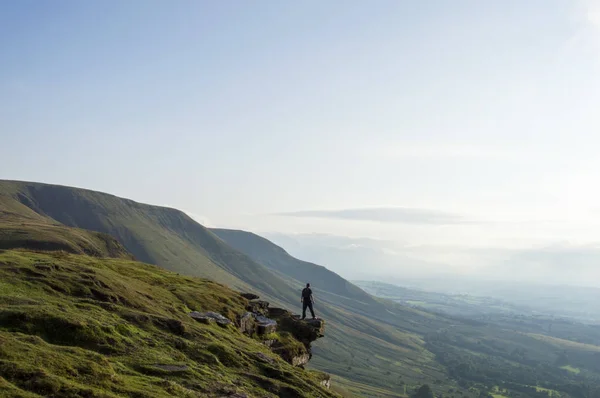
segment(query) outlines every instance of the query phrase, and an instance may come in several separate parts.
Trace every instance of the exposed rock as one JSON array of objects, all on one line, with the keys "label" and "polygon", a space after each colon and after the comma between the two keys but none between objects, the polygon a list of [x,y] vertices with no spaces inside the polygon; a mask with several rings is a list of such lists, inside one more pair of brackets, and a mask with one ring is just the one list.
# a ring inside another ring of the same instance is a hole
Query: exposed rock
[{"label": "exposed rock", "polygon": [[303,342],[312,342],[324,336],[325,320],[319,319],[301,320],[299,316],[295,315],[291,317],[281,317],[280,322],[283,330],[289,331],[291,333],[299,340]]},{"label": "exposed rock", "polygon": [[306,365],[309,361],[312,355],[308,354],[303,354],[301,355],[292,357],[290,363],[294,366],[301,366]]},{"label": "exposed rock", "polygon": [[247,311],[258,314],[263,315],[267,315],[268,311],[269,303],[265,301],[259,300],[251,300],[246,308]]},{"label": "exposed rock", "polygon": [[277,322],[274,320],[261,315],[255,315],[256,325],[256,331],[258,335],[263,335],[271,333],[276,331],[277,327]]},{"label": "exposed rock", "polygon": [[216,321],[218,325],[222,327],[226,327],[233,323],[229,320],[228,319],[224,320],[218,320]]},{"label": "exposed rock", "polygon": [[[270,308],[268,302],[254,299],[249,302],[247,308],[248,312],[238,318],[238,325],[240,331],[249,335],[257,334],[262,337],[278,330],[287,333],[289,337],[280,336],[275,339],[264,340],[263,344],[268,347],[293,366],[302,367],[308,363],[312,356],[310,343],[323,336],[325,323],[322,319],[301,320],[298,315],[294,315],[289,311],[282,308]],[[244,297],[251,297],[250,294],[243,294]]]},{"label": "exposed rock", "polygon": [[273,347],[273,350],[277,352],[286,361],[297,366],[302,366],[308,362],[312,356],[311,343],[319,338],[324,336],[324,332],[325,322],[320,319],[301,320],[298,315],[293,315],[288,311],[280,309],[274,309],[270,313],[277,321],[279,326],[279,330],[285,332],[289,333],[304,346],[304,350],[300,350],[289,347]]},{"label": "exposed rock", "polygon": [[278,341],[274,339],[269,339],[268,340],[264,340],[263,339],[262,344],[270,348]]},{"label": "exposed rock", "polygon": [[260,360],[267,363],[272,364],[275,362],[274,360],[263,353],[256,353],[256,357]]},{"label": "exposed rock", "polygon": [[209,324],[216,321],[219,326],[225,327],[232,323],[231,321],[222,315],[214,312],[207,312],[203,313],[196,311],[192,311],[189,315],[194,319],[202,323]]},{"label": "exposed rock", "polygon": [[259,299],[259,296],[255,294],[251,293],[241,293],[241,296],[249,300],[255,300]]},{"label": "exposed rock", "polygon": [[274,318],[280,317],[286,315],[290,315],[292,314],[288,311],[284,309],[280,308],[268,308],[268,316]]},{"label": "exposed rock", "polygon": [[288,332],[283,332],[283,333],[279,340],[274,343],[271,348],[272,351],[277,354],[283,359],[294,366],[302,367],[309,362],[311,356],[307,347],[303,344],[290,336]]},{"label": "exposed rock", "polygon": [[289,332],[300,341],[304,343],[309,343],[318,339],[324,336],[324,332],[325,324],[324,320],[320,319],[301,320],[298,315],[292,315],[288,312],[276,318],[280,325],[280,329]]},{"label": "exposed rock", "polygon": [[189,313],[192,318],[200,322],[205,324],[209,324],[215,322],[215,319],[211,317],[206,316],[196,312]]},{"label": "exposed rock", "polygon": [[321,380],[319,384],[327,389],[330,389],[331,383],[331,377],[330,375],[326,375],[330,377],[323,379],[325,380]]},{"label": "exposed rock", "polygon": [[252,312],[247,312],[239,318],[238,322],[239,324],[239,330],[243,333],[245,333],[251,336],[256,332],[256,327],[255,316]]}]

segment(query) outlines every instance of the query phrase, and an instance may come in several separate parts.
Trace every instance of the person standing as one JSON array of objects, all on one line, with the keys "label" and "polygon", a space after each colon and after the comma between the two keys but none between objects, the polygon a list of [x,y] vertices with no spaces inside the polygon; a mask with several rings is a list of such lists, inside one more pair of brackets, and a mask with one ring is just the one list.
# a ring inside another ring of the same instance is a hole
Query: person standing
[{"label": "person standing", "polygon": [[302,290],[301,299],[303,309],[302,312],[302,319],[304,320],[306,317],[306,309],[309,308],[313,319],[316,319],[313,307],[314,301],[313,294],[312,296],[312,291],[310,288],[310,283],[307,283],[305,288]]}]

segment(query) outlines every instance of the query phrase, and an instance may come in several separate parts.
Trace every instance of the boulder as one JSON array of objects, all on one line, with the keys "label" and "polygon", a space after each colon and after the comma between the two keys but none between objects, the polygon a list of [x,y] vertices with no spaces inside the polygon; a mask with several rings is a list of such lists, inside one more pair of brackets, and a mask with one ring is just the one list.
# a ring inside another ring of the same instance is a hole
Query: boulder
[{"label": "boulder", "polygon": [[284,316],[291,316],[291,313],[288,311],[284,309],[280,308],[268,308],[268,316],[272,318],[276,318]]},{"label": "boulder", "polygon": [[256,325],[255,316],[252,312],[248,312],[240,316],[238,321],[239,325],[239,330],[243,333],[245,333],[251,336],[256,332]]},{"label": "boulder", "polygon": [[279,339],[271,346],[271,350],[287,362],[293,366],[302,367],[308,363],[311,358],[311,355],[308,349],[303,343],[298,341],[287,332],[284,332],[279,335]]},{"label": "boulder", "polygon": [[285,360],[295,366],[304,366],[312,357],[311,343],[324,335],[325,322],[321,319],[302,320],[298,315],[293,315],[285,310],[275,309],[269,313],[277,320],[279,331],[291,334],[295,340],[299,341],[304,348],[300,350],[290,346],[286,347],[274,346],[271,348],[280,355]]},{"label": "boulder", "polygon": [[206,324],[209,324],[215,322],[215,319],[204,315],[200,315],[202,314],[197,312],[193,312],[189,314],[191,317],[199,322]]},{"label": "boulder", "polygon": [[203,312],[194,311],[189,314],[193,319],[203,323],[208,324],[215,322],[220,326],[225,327],[233,323],[228,319],[222,315],[214,312]]},{"label": "boulder", "polygon": [[266,317],[262,315],[255,315],[256,325],[256,331],[258,335],[263,335],[271,333],[276,331],[277,327],[277,322],[274,320]]},{"label": "boulder", "polygon": [[307,364],[311,358],[311,355],[307,354],[303,354],[296,356],[292,357],[290,363],[294,366],[303,366]]},{"label": "boulder", "polygon": [[325,320],[319,319],[301,320],[299,316],[295,315],[293,316],[284,316],[278,319],[280,325],[280,329],[291,333],[297,339],[307,345],[311,342],[316,340],[324,336]]},{"label": "boulder", "polygon": [[259,300],[253,300],[251,301],[250,301],[246,308],[247,311],[258,314],[263,315],[267,315],[268,311],[269,303],[265,301]]},{"label": "boulder", "polygon": [[251,293],[241,293],[240,295],[245,298],[249,300],[255,300],[259,299],[259,296],[255,294]]}]

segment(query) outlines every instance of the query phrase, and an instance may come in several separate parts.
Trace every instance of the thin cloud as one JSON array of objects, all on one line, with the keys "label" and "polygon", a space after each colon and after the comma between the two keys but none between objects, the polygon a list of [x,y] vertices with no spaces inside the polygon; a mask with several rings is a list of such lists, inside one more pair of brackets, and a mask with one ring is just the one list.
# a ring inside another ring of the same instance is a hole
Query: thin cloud
[{"label": "thin cloud", "polygon": [[365,221],[369,221],[385,223],[421,224],[430,225],[443,225],[472,224],[478,222],[459,215],[435,210],[397,207],[380,207],[376,208],[363,208],[332,210],[313,210],[277,213],[278,216],[313,218],[340,219],[344,220]]}]

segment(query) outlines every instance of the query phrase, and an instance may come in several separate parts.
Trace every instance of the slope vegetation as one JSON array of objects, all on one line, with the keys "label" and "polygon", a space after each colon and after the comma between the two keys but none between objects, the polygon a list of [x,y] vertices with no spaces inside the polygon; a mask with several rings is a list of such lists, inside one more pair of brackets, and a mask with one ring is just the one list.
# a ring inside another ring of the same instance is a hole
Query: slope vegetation
[{"label": "slope vegetation", "polygon": [[0,249],[23,248],[38,250],[63,250],[71,253],[86,254],[99,257],[132,258],[125,248],[113,237],[102,233],[66,227],[47,217],[40,215],[11,197],[0,195]]},{"label": "slope vegetation", "polygon": [[312,373],[289,365],[258,341],[244,335],[232,326],[223,327],[196,322],[189,315],[190,311],[217,311],[231,318],[243,313],[246,302],[238,293],[211,281],[174,274],[153,266],[123,259],[110,259],[56,252],[35,252],[19,250],[0,251],[0,396],[5,397],[186,397],[195,396],[218,397],[237,397],[247,394],[254,397],[332,397],[336,395],[321,387]]}]

